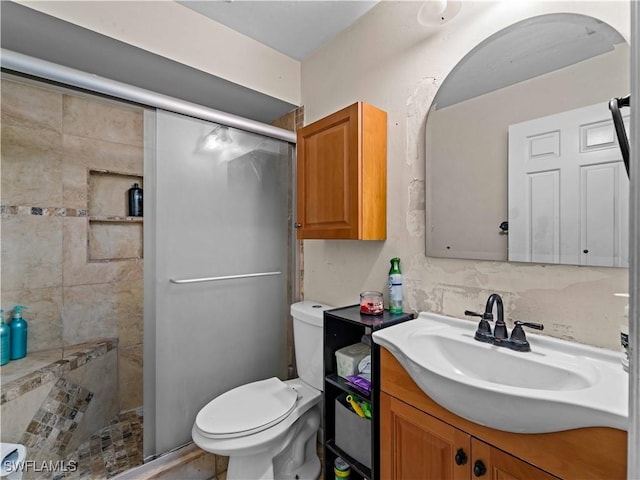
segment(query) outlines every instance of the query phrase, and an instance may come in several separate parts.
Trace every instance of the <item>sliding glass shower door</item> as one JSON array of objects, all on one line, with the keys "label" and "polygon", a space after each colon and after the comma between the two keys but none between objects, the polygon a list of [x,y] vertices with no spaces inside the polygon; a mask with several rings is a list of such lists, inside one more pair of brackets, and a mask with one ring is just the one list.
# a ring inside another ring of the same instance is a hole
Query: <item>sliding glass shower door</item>
[{"label": "sliding glass shower door", "polygon": [[293,148],[288,143],[172,113],[157,110],[146,115],[145,226],[145,262],[145,459],[191,442],[191,429],[197,412],[214,397],[241,384],[273,376],[286,377],[287,288],[291,266],[289,217]]}]

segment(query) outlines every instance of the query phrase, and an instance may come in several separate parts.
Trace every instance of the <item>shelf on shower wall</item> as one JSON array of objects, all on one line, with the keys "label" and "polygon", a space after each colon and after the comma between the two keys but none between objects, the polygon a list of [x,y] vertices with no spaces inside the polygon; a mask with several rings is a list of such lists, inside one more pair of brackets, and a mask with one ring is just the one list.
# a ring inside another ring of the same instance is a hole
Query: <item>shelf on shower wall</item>
[{"label": "shelf on shower wall", "polygon": [[88,262],[103,262],[117,260],[131,260],[143,258],[143,217],[128,217],[128,191],[135,182],[143,186],[143,176],[131,173],[89,169],[88,174],[88,208],[89,212],[88,225]]},{"label": "shelf on shower wall", "polygon": [[96,170],[90,169],[88,173],[88,211],[90,217],[101,218],[126,218],[128,211],[128,191],[134,183],[138,183],[142,188],[143,184],[143,176],[131,173],[110,171],[106,170]]},{"label": "shelf on shower wall", "polygon": [[126,216],[128,217],[112,216],[90,216],[89,219],[90,222],[113,223],[143,223],[143,217],[134,217]]}]

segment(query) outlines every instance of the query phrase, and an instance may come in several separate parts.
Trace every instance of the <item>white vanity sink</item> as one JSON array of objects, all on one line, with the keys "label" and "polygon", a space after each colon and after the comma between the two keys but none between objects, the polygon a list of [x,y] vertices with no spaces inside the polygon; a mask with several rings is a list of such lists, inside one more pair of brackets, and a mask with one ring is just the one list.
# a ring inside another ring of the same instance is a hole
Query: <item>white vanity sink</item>
[{"label": "white vanity sink", "polygon": [[390,351],[403,366],[419,387],[435,401],[457,415],[480,424],[505,431],[521,433],[542,433],[585,427],[603,426],[627,430],[628,416],[628,375],[622,368],[618,353],[526,332],[532,352],[518,352],[474,340],[477,323],[445,316],[422,312],[417,319],[374,332],[373,340]]}]

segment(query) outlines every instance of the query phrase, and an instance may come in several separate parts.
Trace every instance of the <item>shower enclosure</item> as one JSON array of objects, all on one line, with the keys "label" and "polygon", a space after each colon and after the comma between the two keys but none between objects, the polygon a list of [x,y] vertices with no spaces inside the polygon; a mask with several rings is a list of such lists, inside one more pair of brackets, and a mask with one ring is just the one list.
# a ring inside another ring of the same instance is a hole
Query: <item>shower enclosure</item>
[{"label": "shower enclosure", "polygon": [[145,288],[144,393],[145,415],[144,456],[148,459],[190,442],[192,425],[199,410],[217,395],[245,383],[274,376],[286,378],[286,335],[289,274],[293,264],[290,223],[293,147],[287,142],[166,111],[157,110],[145,112]]}]

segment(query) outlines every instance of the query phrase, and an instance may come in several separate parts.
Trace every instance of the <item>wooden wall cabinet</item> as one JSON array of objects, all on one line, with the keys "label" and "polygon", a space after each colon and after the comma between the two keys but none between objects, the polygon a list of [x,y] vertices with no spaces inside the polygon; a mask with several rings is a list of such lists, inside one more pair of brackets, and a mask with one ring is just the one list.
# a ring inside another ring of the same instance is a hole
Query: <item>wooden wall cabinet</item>
[{"label": "wooden wall cabinet", "polygon": [[461,418],[437,404],[420,389],[387,349],[381,348],[380,439],[380,477],[386,480],[429,479],[448,480],[470,480],[481,479],[502,480],[605,479],[609,480],[626,478],[626,432],[610,428],[588,428],[541,434],[518,434],[491,429]]},{"label": "wooden wall cabinet", "polygon": [[382,240],[386,239],[386,211],[387,113],[363,102],[359,102],[304,127],[297,132],[297,239],[337,239]]}]

